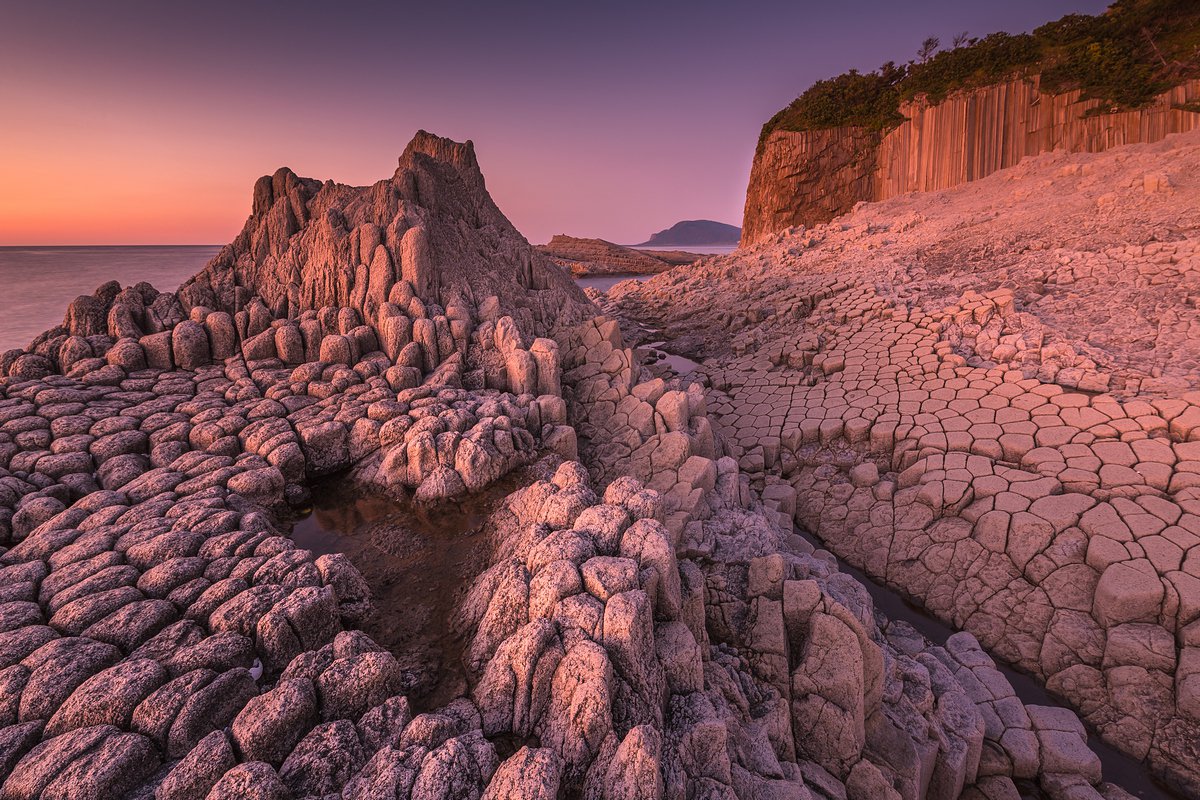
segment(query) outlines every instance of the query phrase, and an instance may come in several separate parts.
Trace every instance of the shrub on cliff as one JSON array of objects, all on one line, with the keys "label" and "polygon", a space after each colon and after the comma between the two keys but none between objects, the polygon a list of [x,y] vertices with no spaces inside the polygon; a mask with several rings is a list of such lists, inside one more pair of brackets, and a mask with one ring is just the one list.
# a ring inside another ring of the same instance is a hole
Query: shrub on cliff
[{"label": "shrub on cliff", "polygon": [[922,95],[935,105],[956,90],[991,84],[1017,76],[1041,75],[1041,87],[1052,94],[1078,89],[1084,98],[1102,101],[1093,114],[1142,106],[1167,89],[1200,72],[1200,4],[1194,0],[1116,0],[1103,15],[1072,14],[1042,26],[1030,34],[995,33],[979,39],[955,38],[956,47],[933,54],[928,39],[920,59],[900,66],[890,63],[871,73],[852,71],[814,84],[764,126],[762,138],[774,130],[809,130],[851,126],[872,130],[887,130],[903,121],[899,104]]},{"label": "shrub on cliff", "polygon": [[1048,91],[1056,92],[1079,88],[1084,97],[1102,100],[1101,113],[1111,108],[1135,108],[1145,104],[1180,81],[1200,72],[1200,5],[1193,0],[1122,0],[1113,4],[1105,14],[1094,17],[1072,15],[1043,26],[1035,31],[1047,53],[1046,65],[1042,72],[1042,85]]},{"label": "shrub on cliff", "polygon": [[932,103],[939,102],[956,89],[990,84],[1004,79],[1013,73],[1037,62],[1041,53],[1035,38],[1027,34],[1013,35],[1000,32],[953,49],[941,51],[926,62],[911,65],[899,88],[899,99],[909,100],[924,93]]},{"label": "shrub on cliff", "polygon": [[818,81],[788,107],[780,112],[768,123],[768,127],[780,127],[793,130],[820,129],[844,126],[854,126],[877,130],[893,126],[903,121],[899,113],[898,85],[905,76],[906,68],[889,62],[875,72],[861,73],[855,70],[827,80]]}]

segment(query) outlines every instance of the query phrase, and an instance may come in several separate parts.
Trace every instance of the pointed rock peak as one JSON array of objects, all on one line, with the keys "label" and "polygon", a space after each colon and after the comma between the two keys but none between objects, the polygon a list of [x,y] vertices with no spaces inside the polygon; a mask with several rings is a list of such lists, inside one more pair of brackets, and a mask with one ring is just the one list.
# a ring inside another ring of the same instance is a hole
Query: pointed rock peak
[{"label": "pointed rock peak", "polygon": [[452,165],[461,172],[481,174],[471,139],[462,143],[430,133],[424,130],[419,130],[407,146],[399,159],[399,170],[412,169],[423,155],[436,161]]},{"label": "pointed rock peak", "polygon": [[401,154],[393,182],[403,198],[443,217],[462,219],[474,227],[497,226],[518,234],[496,206],[490,196],[471,141],[461,143],[420,130]]},{"label": "pointed rock peak", "polygon": [[294,317],[324,308],[351,308],[369,322],[376,322],[394,287],[401,284],[425,303],[446,307],[467,297],[477,304],[494,296],[505,313],[520,314],[529,331],[537,335],[594,312],[580,288],[546,256],[534,249],[503,215],[489,195],[471,142],[459,143],[420,130],[404,150],[394,176],[364,187],[303,178],[284,168],[257,181],[254,192],[254,211],[238,237],[180,291],[188,305],[239,313],[256,296],[276,317]]},{"label": "pointed rock peak", "polygon": [[288,167],[281,167],[271,175],[265,175],[259,178],[254,187],[252,213],[256,216],[264,213],[271,208],[276,200],[304,187],[308,189],[310,194],[319,186],[319,182],[309,179],[305,179],[300,177]]}]

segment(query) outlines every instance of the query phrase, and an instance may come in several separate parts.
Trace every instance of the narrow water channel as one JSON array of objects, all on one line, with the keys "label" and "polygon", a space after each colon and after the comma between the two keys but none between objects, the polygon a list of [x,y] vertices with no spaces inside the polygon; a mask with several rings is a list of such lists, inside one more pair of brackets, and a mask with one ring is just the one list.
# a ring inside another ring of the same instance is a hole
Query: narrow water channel
[{"label": "narrow water channel", "polygon": [[362,626],[363,630],[397,657],[406,677],[402,690],[418,711],[433,709],[463,694],[468,689],[461,659],[465,644],[450,623],[453,615],[475,578],[488,566],[490,553],[485,528],[490,513],[515,486],[506,481],[488,491],[455,502],[426,507],[397,502],[382,494],[356,487],[347,479],[334,479],[312,486],[312,511],[294,523],[291,535],[296,544],[318,555],[342,552],[363,575],[371,589],[374,611]]},{"label": "narrow water channel", "polygon": [[582,288],[593,288],[601,292],[606,292],[618,283],[628,280],[642,282],[654,276],[647,274],[608,274],[606,275],[588,275],[576,277],[575,282]]},{"label": "narrow water channel", "polygon": [[639,348],[650,353],[655,360],[651,363],[669,366],[675,373],[682,377],[688,376],[699,366],[699,362],[684,356],[660,349],[668,343],[664,341],[655,341],[639,346]]},{"label": "narrow water channel", "polygon": [[[875,581],[865,573],[839,558],[837,562],[838,570],[853,577],[867,588],[874,602],[877,614],[889,620],[906,622],[934,644],[942,646],[956,630],[944,623],[918,603],[895,590]],[[1089,724],[1089,745],[1101,760],[1105,780],[1117,785],[1136,797],[1148,800],[1186,800],[1186,796],[1165,785],[1151,775],[1147,766],[1104,742]],[[996,666],[1008,679],[1017,695],[1025,705],[1038,705],[1070,708],[1069,704],[1048,692],[1035,678],[992,655]],[[815,547],[825,549],[824,544],[817,536],[796,525],[794,531]],[[1038,798],[1036,786],[1021,787],[1023,796]]]}]

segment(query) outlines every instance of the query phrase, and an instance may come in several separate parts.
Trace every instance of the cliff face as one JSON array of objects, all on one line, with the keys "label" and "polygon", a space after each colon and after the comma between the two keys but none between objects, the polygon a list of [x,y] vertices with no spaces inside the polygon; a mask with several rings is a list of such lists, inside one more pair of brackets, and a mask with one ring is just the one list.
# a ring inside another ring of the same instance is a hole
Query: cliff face
[{"label": "cliff face", "polygon": [[878,133],[850,127],[794,132],[777,131],[772,133],[759,149],[753,164],[747,195],[742,231],[742,245],[752,244],[770,233],[798,224],[810,224],[827,221],[851,208],[859,200],[873,196],[876,153],[880,138]]},{"label": "cliff face", "polygon": [[749,180],[741,243],[752,244],[791,225],[823,223],[850,210],[858,201],[877,201],[908,192],[944,189],[1014,165],[1027,156],[1058,149],[1074,152],[1099,152],[1118,145],[1157,141],[1170,134],[1200,128],[1200,114],[1176,107],[1200,99],[1200,79],[1187,82],[1158,97],[1150,106],[1132,111],[1086,116],[1098,101],[1080,100],[1078,91],[1054,95],[1040,92],[1037,81],[1016,80],[955,94],[935,106],[919,100],[900,109],[907,120],[884,135],[853,127],[808,131],[774,131],[760,144]]}]

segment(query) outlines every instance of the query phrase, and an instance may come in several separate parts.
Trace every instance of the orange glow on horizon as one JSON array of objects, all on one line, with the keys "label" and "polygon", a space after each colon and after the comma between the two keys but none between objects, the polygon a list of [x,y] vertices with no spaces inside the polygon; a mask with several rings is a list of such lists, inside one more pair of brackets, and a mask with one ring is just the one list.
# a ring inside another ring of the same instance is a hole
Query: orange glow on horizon
[{"label": "orange glow on horizon", "polygon": [[417,129],[475,143],[488,188],[503,213],[534,243],[560,233],[634,243],[685,218],[739,223],[760,125],[814,79],[910,57],[912,44],[932,32],[1028,30],[1067,12],[1099,13],[1107,0],[1021,0],[988,4],[928,0],[906,5],[870,0],[871,13],[849,13],[837,4],[770,1],[756,14],[718,3],[516,4],[380,4],[354,12],[330,3],[93,3],[7,3],[0,24],[0,245],[228,243],[250,212],[253,181],[285,164],[303,176],[361,185],[391,176],[397,157]]},{"label": "orange glow on horizon", "polygon": [[186,132],[186,119],[164,121],[129,109],[114,108],[110,114],[64,102],[49,104],[35,97],[19,95],[7,110],[18,123],[0,129],[0,245],[224,243],[237,234],[249,211],[252,182],[265,168],[244,166],[246,177],[240,181],[231,180],[240,165],[227,155],[221,168],[213,169],[214,145]]}]

